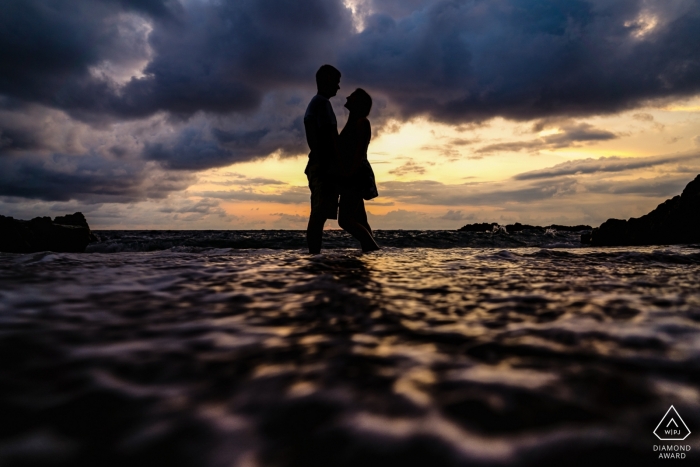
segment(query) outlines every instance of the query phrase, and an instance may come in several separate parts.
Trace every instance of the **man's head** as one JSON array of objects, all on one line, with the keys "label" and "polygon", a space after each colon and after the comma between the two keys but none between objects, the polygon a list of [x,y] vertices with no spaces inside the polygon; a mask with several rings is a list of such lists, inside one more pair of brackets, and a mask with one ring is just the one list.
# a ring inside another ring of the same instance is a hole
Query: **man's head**
[{"label": "man's head", "polygon": [[316,74],[316,80],[318,92],[320,94],[327,98],[335,96],[340,88],[339,84],[341,76],[341,72],[331,65],[325,64],[320,67]]}]

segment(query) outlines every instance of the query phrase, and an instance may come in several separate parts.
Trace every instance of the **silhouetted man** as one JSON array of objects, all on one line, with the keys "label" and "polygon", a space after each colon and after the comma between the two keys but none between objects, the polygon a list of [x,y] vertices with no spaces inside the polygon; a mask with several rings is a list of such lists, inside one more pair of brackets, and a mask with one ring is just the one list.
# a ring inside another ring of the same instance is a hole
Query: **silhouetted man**
[{"label": "silhouetted man", "polygon": [[335,68],[330,65],[322,65],[316,74],[317,93],[312,99],[308,106],[304,116],[304,123],[307,142],[310,148],[309,159],[305,172],[307,176],[311,193],[311,212],[307,230],[307,241],[310,253],[315,254],[319,253],[321,249],[323,229],[326,219],[337,219],[339,193],[337,180],[339,167],[339,158],[337,144],[338,134],[336,118],[329,99],[338,93],[341,73]]}]

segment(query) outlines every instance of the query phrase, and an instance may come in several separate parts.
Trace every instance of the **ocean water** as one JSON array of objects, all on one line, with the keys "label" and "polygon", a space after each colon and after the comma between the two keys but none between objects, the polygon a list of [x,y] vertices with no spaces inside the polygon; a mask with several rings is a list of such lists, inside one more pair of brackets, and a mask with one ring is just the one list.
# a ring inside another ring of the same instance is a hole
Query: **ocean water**
[{"label": "ocean water", "polygon": [[[182,251],[201,251],[197,249],[225,248],[242,249],[306,249],[305,231],[273,230],[259,230],[257,231],[95,231],[102,241],[88,246],[87,252],[153,251],[176,248]],[[377,242],[383,247],[410,248],[437,248],[442,249],[462,247],[498,247],[502,248],[536,246],[548,248],[565,247],[580,248],[581,232],[558,232],[552,229],[544,233],[529,230],[510,234],[503,228],[494,232],[429,231],[395,230],[374,231]],[[330,230],[324,232],[323,247],[327,249],[353,249],[358,247],[358,243],[349,235],[339,230]]]},{"label": "ocean water", "polygon": [[[102,232],[86,254],[0,254],[0,466],[427,466],[658,465],[656,445],[684,445],[687,466],[700,460],[700,247],[696,245],[622,248],[582,248],[575,233],[480,233],[393,231],[376,232],[382,251],[361,255],[352,239],[339,232],[328,232],[323,254],[311,256],[304,251],[303,233],[283,231],[233,232]],[[692,432],[682,443],[661,442],[651,433],[672,404]]]}]

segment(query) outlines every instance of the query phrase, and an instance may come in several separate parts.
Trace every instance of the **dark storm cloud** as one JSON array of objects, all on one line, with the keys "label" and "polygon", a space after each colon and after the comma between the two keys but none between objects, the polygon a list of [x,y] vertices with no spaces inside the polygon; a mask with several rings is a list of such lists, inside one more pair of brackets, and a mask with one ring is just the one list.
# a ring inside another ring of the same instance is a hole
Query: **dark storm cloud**
[{"label": "dark storm cloud", "polygon": [[[497,116],[514,119],[562,118],[614,112],[639,106],[651,99],[687,96],[700,92],[700,6],[696,0],[496,0],[358,0],[355,22],[342,0],[4,0],[0,12],[0,154],[6,172],[0,176],[1,195],[58,200],[99,196],[130,200],[161,196],[186,185],[187,173],[272,155],[294,155],[306,152],[301,116],[314,89],[313,74],[321,63],[332,62],[343,71],[342,86],[361,85],[376,97],[372,118],[378,133],[387,115],[409,117],[422,114],[434,119],[463,125]],[[62,130],[47,131],[40,110],[68,113],[69,118],[116,135],[108,150],[79,135],[67,139]],[[616,137],[607,131],[583,127],[521,144],[520,149],[590,143]],[[111,127],[128,121],[133,125],[133,142]],[[151,132],[152,120],[163,117],[173,131]],[[446,157],[458,158],[467,141],[442,149]],[[60,167],[51,160],[69,161],[69,153],[80,159]],[[355,29],[356,23],[365,25],[359,34]],[[180,171],[169,177],[168,169]],[[189,124],[199,118],[206,123]],[[147,181],[155,174],[158,182]]]},{"label": "dark storm cloud", "polygon": [[269,93],[262,102],[259,112],[245,117],[237,116],[209,118],[181,126],[174,135],[161,136],[157,140],[145,142],[142,154],[144,159],[157,161],[169,169],[186,170],[200,170],[253,160],[277,152],[283,155],[296,155],[306,151],[302,116],[304,109],[300,100],[294,96],[290,97],[279,93]]},{"label": "dark storm cloud", "polygon": [[700,154],[696,153],[690,154],[681,154],[647,157],[634,158],[610,157],[604,157],[597,159],[590,158],[582,160],[564,162],[549,168],[522,173],[515,176],[514,180],[524,180],[547,179],[580,174],[589,174],[603,172],[620,172],[653,167],[677,162],[696,161],[700,161]]},{"label": "dark storm cloud", "polygon": [[[69,0],[5,0],[0,11],[0,93],[17,99],[42,103],[59,108],[70,109],[78,102],[88,99],[93,101],[97,111],[106,112],[110,110],[105,104],[114,95],[107,83],[96,81],[90,77],[89,68],[107,60],[119,61],[124,58],[123,44],[120,35],[118,14],[123,11],[123,6],[140,7],[136,11],[153,10],[157,2],[132,2]],[[132,50],[125,52],[141,56],[144,50]]]},{"label": "dark storm cloud", "polygon": [[[64,109],[83,119],[92,119],[96,113],[126,118],[147,116],[159,111],[188,115],[201,110],[213,112],[249,111],[258,107],[264,94],[274,88],[309,82],[324,56],[332,55],[335,39],[350,29],[350,15],[341,3],[318,0],[300,2],[289,0],[251,0],[212,2],[141,1],[91,0],[9,0],[4,2],[0,22],[0,60],[2,67],[0,94]],[[140,77],[135,77],[121,86],[102,75],[96,76],[90,69],[101,65],[127,62],[129,53],[141,59],[147,52],[151,59]],[[120,15],[126,12],[148,14],[150,32],[128,27],[135,20]],[[147,43],[133,40],[138,35],[147,36]]]},{"label": "dark storm cloud", "polygon": [[51,201],[67,201],[75,198],[89,203],[110,202],[132,202],[148,199],[163,199],[171,192],[181,190],[194,180],[189,174],[165,173],[157,171],[143,163],[136,162],[129,164],[111,162],[95,154],[72,156],[55,154],[48,158],[39,156],[11,157],[0,157],[0,196],[10,196]]},{"label": "dark storm cloud", "polygon": [[[359,1],[366,28],[355,35],[349,12],[340,0],[250,0],[211,2],[205,1],[109,0],[5,0],[0,18],[0,94],[61,108],[85,119],[94,113],[122,117],[142,117],[161,110],[186,115],[202,110],[221,113],[254,110],[268,91],[295,86],[313,87],[313,73],[321,62],[336,60],[347,79],[384,94],[407,115],[424,113],[449,122],[477,120],[498,116],[525,119],[554,115],[579,115],[624,110],[652,98],[687,95],[700,91],[700,8],[695,0],[673,2],[629,0],[606,2],[594,0],[412,1]],[[120,86],[89,71],[105,63],[128,63],[130,53],[134,59],[151,58],[141,75]],[[129,28],[125,12],[144,16],[151,30],[149,35],[138,28]]]},{"label": "dark storm cloud", "polygon": [[159,161],[167,168],[192,170],[203,169],[213,166],[227,164],[233,159],[231,151],[221,147],[214,141],[203,139],[201,132],[190,128],[180,132],[176,141],[171,144],[159,143],[146,143],[144,148],[143,155],[145,159]]},{"label": "dark storm cloud", "polygon": [[174,12],[179,12],[181,11],[179,3],[175,0],[112,0],[116,3],[120,4],[127,9],[131,9],[145,13],[146,13],[156,18],[171,18]]},{"label": "dark storm cloud", "polygon": [[452,122],[487,119],[496,115],[516,119],[528,119],[559,115],[573,116],[615,112],[634,107],[649,99],[693,94],[700,91],[700,26],[700,5],[693,0],[675,2],[622,0],[612,2],[580,0],[506,0],[502,1],[437,1],[400,21],[379,12],[366,19],[367,27],[362,33],[351,38],[341,54],[340,67],[355,80],[367,83],[368,88],[381,91],[400,107],[405,115],[428,114],[437,119]]},{"label": "dark storm cloud", "polygon": [[0,129],[0,151],[36,150],[41,149],[47,149],[47,142],[41,138],[37,138],[37,132],[27,128],[17,127],[5,128]]}]

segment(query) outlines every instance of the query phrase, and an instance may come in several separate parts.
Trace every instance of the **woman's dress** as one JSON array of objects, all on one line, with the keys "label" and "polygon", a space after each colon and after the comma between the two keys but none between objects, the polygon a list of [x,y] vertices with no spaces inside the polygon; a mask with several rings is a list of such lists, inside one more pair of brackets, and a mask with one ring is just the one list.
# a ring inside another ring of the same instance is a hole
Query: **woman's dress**
[{"label": "woman's dress", "polygon": [[343,178],[341,185],[341,196],[356,196],[365,200],[369,200],[377,197],[378,195],[375,178],[372,168],[367,158],[367,149],[369,142],[369,138],[365,141],[360,141],[361,136],[360,131],[360,121],[351,122],[349,121],[342,130],[339,136],[339,150],[343,166],[347,168],[351,167],[354,157],[358,157],[358,151],[361,160],[353,174]]}]

